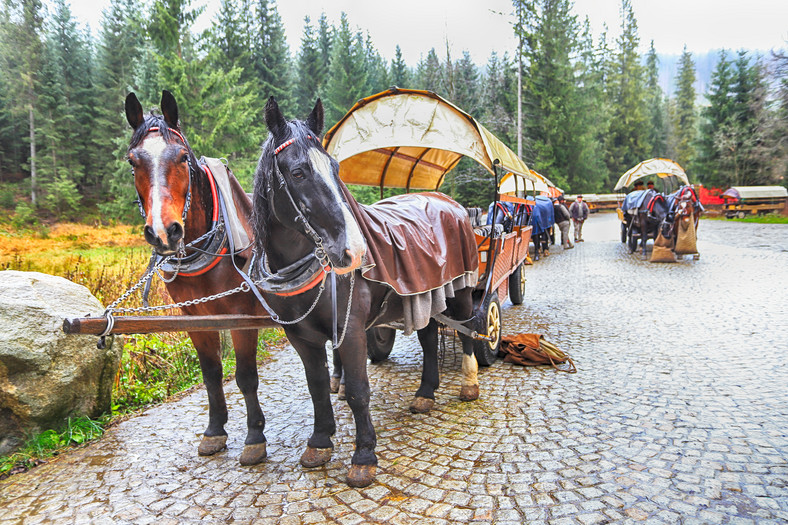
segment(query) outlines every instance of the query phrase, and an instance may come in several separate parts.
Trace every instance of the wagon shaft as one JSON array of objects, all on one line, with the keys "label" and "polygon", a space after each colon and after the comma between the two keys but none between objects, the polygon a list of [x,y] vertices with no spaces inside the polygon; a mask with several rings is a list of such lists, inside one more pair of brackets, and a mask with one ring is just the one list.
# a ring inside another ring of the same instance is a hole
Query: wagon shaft
[{"label": "wagon shaft", "polygon": [[[208,316],[119,316],[114,318],[114,326],[109,334],[145,334],[150,333],[187,331],[192,332],[267,328],[280,326],[268,316],[232,315],[210,315]],[[65,319],[63,323],[63,331],[67,334],[101,335],[107,326],[107,319],[103,317],[86,317],[80,318]]]}]

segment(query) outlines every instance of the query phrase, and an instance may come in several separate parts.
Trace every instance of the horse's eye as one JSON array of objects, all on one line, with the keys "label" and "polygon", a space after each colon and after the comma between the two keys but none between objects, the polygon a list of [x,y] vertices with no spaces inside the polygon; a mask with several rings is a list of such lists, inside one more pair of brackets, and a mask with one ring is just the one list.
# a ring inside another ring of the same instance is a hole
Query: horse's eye
[{"label": "horse's eye", "polygon": [[180,161],[182,163],[187,163],[188,161],[188,154],[184,153],[181,158]]},{"label": "horse's eye", "polygon": [[128,159],[127,157],[127,162],[133,167],[135,167],[135,163],[133,159],[129,157]]},{"label": "horse's eye", "polygon": [[291,171],[291,175],[296,178],[301,179],[304,177],[304,174],[302,170],[297,168]]}]

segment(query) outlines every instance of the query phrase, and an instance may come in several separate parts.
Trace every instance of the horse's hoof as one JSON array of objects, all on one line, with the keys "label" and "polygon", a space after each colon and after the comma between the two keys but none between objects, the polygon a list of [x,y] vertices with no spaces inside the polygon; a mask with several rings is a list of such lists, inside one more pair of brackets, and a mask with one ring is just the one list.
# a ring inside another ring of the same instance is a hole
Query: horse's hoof
[{"label": "horse's hoof", "polygon": [[341,378],[331,376],[330,381],[330,392],[332,393],[336,393],[339,391]]},{"label": "horse's hoof", "polygon": [[346,400],[346,393],[345,384],[340,384],[338,388],[337,395],[338,399],[341,400]]},{"label": "horse's hoof", "polygon": [[333,448],[317,448],[307,447],[307,448],[300,458],[300,462],[303,467],[312,468],[324,465],[331,459]]},{"label": "horse's hoof", "polygon": [[473,401],[479,398],[479,385],[467,385],[461,387],[460,396],[460,401]]},{"label": "horse's hoof", "polygon": [[376,474],[376,465],[353,465],[352,464],[347,476],[347,483],[350,487],[361,488],[368,486],[373,482]]},{"label": "horse's hoof", "polygon": [[409,408],[412,413],[427,413],[433,408],[434,404],[434,399],[416,396],[412,401]]},{"label": "horse's hoof", "polygon": [[225,449],[226,447],[227,435],[220,435],[218,436],[203,436],[203,437],[198,447],[198,454],[201,456],[210,456]]},{"label": "horse's hoof", "polygon": [[239,459],[239,463],[243,466],[251,466],[262,462],[267,456],[266,442],[256,444],[246,445],[245,446]]}]

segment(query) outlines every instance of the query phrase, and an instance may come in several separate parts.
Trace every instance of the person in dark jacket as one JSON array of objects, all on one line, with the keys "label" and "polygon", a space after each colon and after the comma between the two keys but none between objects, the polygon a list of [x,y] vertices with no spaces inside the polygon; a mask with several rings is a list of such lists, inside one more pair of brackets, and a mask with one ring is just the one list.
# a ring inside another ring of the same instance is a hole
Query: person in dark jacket
[{"label": "person in dark jacket", "polygon": [[574,236],[575,242],[583,242],[582,231],[583,224],[588,217],[589,213],[589,207],[583,200],[582,195],[577,195],[575,202],[573,202],[569,209],[572,220],[574,224]]},{"label": "person in dark jacket", "polygon": [[565,202],[564,196],[560,195],[554,202],[554,212],[556,224],[558,225],[561,235],[561,245],[564,250],[570,249],[574,247],[569,238],[570,221],[571,216]]}]

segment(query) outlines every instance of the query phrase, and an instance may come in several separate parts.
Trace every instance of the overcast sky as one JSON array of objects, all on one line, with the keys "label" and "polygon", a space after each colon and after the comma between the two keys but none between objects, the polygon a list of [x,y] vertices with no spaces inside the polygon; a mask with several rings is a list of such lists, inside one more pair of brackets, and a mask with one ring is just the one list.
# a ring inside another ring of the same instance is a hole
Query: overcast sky
[{"label": "overcast sky", "polygon": [[[288,0],[276,2],[292,52],[299,50],[305,15],[310,17],[314,23],[324,11],[329,19],[336,26],[342,11],[346,12],[352,29],[360,29],[369,33],[374,44],[384,58],[392,59],[397,43],[402,48],[404,60],[413,68],[425,53],[434,47],[440,56],[445,56],[447,40],[452,57],[458,58],[466,49],[478,65],[484,65],[493,49],[500,54],[514,51],[516,44],[512,29],[512,4],[510,0],[405,0],[389,1],[365,0]],[[642,51],[646,51],[653,38],[657,52],[667,54],[680,54],[685,43],[689,51],[697,53],[719,48],[765,50],[788,48],[788,0],[631,0],[638,24]],[[620,31],[620,0],[576,0],[574,9],[581,21],[588,16],[596,39],[607,23],[610,42]],[[109,4],[109,0],[71,0],[72,11],[77,19],[91,26],[94,34],[98,32],[102,9]],[[214,20],[220,0],[193,0],[192,5],[207,5],[206,11],[197,24],[197,28],[205,28]]]}]

